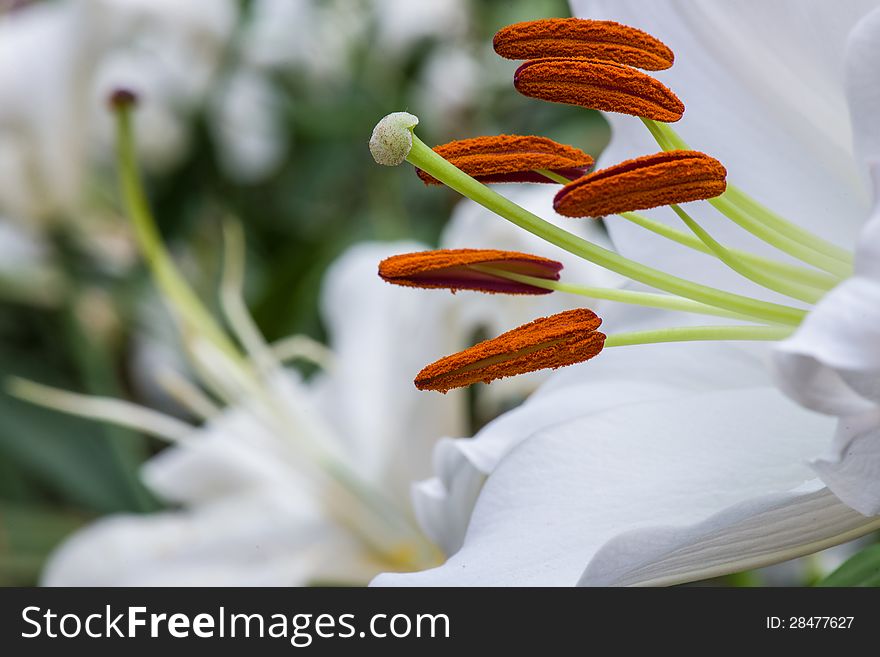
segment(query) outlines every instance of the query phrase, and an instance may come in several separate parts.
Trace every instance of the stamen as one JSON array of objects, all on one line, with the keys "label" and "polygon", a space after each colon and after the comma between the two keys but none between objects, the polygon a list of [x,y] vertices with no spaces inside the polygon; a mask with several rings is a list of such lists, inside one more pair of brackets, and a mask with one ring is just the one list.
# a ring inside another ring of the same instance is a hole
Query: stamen
[{"label": "stamen", "polygon": [[520,66],[514,76],[514,86],[522,95],[560,103],[570,104],[600,110],[629,114],[665,122],[677,122],[684,113],[684,105],[670,89],[649,75],[627,66],[596,60],[561,58],[543,58],[529,61]]},{"label": "stamen", "polygon": [[[454,141],[433,148],[436,153],[476,179],[484,183],[528,182],[541,183],[551,182],[534,169],[546,169],[562,176],[568,181],[579,178],[594,165],[594,160],[591,156],[574,147],[558,143],[548,138],[536,136],[501,135],[497,136],[486,136]],[[440,185],[440,181],[421,170],[416,168],[417,175],[427,184]]]},{"label": "stamen", "polygon": [[823,293],[798,283],[785,280],[776,277],[743,261],[718,242],[678,205],[674,204],[670,207],[697,237],[727,266],[744,277],[766,288],[796,299],[812,304],[817,302],[822,297]]},{"label": "stamen", "polygon": [[673,66],[674,54],[664,43],[647,33],[635,28],[611,21],[603,21],[574,18],[555,18],[538,20],[513,24],[499,30],[493,40],[494,49],[499,55],[508,59],[532,59],[546,57],[580,57],[610,61],[649,70],[662,70]]},{"label": "stamen", "polygon": [[791,327],[757,326],[737,326],[694,326],[669,328],[623,333],[608,335],[605,342],[605,347],[629,346],[637,345],[676,342],[709,341],[778,341],[788,337],[796,330]]},{"label": "stamen", "polygon": [[75,393],[16,377],[10,377],[6,382],[8,394],[23,400],[75,416],[103,421],[144,432],[171,443],[184,442],[192,438],[195,427],[166,414],[119,399]]},{"label": "stamen", "polygon": [[496,250],[458,249],[446,249],[397,255],[383,260],[379,266],[379,274],[386,282],[409,287],[450,289],[454,292],[461,289],[495,293],[539,295],[551,293],[551,290],[502,277],[490,271],[478,270],[476,266],[485,265],[504,271],[531,276],[545,280],[558,281],[562,264],[556,261],[524,253]]},{"label": "stamen", "polygon": [[[803,228],[767,208],[731,183],[723,197],[711,202],[720,212],[752,234],[793,257],[839,277],[844,278],[852,274],[852,254]],[[648,119],[642,120],[663,150],[690,149],[688,145],[671,126],[656,123]]]},{"label": "stamen", "polygon": [[642,292],[619,288],[607,288],[581,285],[541,279],[511,272],[494,269],[488,266],[474,265],[475,269],[513,280],[552,290],[584,297],[594,300],[600,299],[627,304],[684,312],[717,316],[747,321],[755,321],[751,316],[733,312],[674,295],[648,292]]},{"label": "stamen", "polygon": [[451,389],[543,369],[556,368],[585,361],[601,352],[606,335],[597,331],[602,321],[589,309],[576,309],[536,320],[458,353],[446,357],[424,368],[415,379],[415,386],[421,390],[434,390],[446,393]]},{"label": "stamen", "polygon": [[766,321],[798,326],[806,315],[806,310],[760,300],[717,289],[675,276],[631,260],[562,229],[528,211],[475,180],[436,154],[411,131],[412,147],[406,159],[415,166],[421,168],[440,180],[449,187],[480,204],[501,217],[554,245],[604,268],[663,291]]},{"label": "stamen", "polygon": [[587,175],[567,185],[558,192],[554,200],[554,208],[559,214],[572,217],[594,217],[715,197],[723,193],[726,187],[726,168],[715,159],[697,151],[662,151],[655,154],[632,159]]},{"label": "stamen", "polygon": [[[827,291],[839,284],[839,279],[825,272],[763,257],[747,251],[728,247],[727,250],[741,260],[783,278],[822,290]],[[710,255],[715,255],[711,248],[707,247],[701,240],[690,233],[686,233],[675,229],[666,224],[632,212],[622,212],[618,216],[661,236],[691,249]]]}]

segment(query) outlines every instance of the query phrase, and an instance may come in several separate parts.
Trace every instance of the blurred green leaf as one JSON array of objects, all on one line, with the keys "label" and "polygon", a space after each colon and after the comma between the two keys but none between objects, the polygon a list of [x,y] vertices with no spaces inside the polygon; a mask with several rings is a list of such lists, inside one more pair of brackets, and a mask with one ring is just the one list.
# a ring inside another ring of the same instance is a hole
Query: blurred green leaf
[{"label": "blurred green leaf", "polygon": [[29,585],[36,583],[40,571],[46,559],[54,548],[63,538],[82,525],[84,518],[76,514],[43,506],[13,504],[0,502],[0,586]]},{"label": "blurred green leaf", "polygon": [[880,587],[880,544],[875,544],[864,549],[849,559],[817,585],[821,587]]},{"label": "blurred green leaf", "polygon": [[[11,397],[4,390],[0,390],[0,459],[7,468],[13,468],[41,486],[48,495],[96,512],[106,512],[139,509],[140,503],[131,490],[130,476],[120,470],[116,448],[99,424],[53,412]],[[13,354],[4,346],[0,351],[0,381],[5,382],[8,376],[13,374],[51,385],[70,387],[71,382],[36,354]]]}]

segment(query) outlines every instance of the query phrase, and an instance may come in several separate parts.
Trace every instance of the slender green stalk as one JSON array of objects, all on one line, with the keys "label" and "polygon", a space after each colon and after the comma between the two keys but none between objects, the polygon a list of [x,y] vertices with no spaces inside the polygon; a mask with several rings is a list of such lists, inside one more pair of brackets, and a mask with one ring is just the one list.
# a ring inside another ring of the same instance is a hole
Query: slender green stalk
[{"label": "slender green stalk", "polygon": [[673,342],[710,341],[777,341],[785,338],[792,334],[794,329],[787,327],[755,326],[699,326],[695,327],[681,327],[660,329],[614,334],[608,335],[604,343],[604,347],[611,347]]},{"label": "slender green stalk", "polygon": [[[743,228],[797,258],[831,272],[849,276],[852,271],[853,255],[846,250],[829,242],[779,215],[762,204],[734,185],[730,184],[722,198],[729,202],[729,207],[739,211],[739,216],[730,218]],[[663,150],[683,149],[688,151],[690,147],[671,126],[643,118],[643,122]],[[758,223],[791,242],[806,248],[797,255],[791,252],[793,246],[785,242],[775,243],[765,239],[766,233],[758,234],[752,230]],[[808,259],[810,251],[819,254],[830,260],[846,266],[833,271],[833,265],[824,266],[820,265],[821,259],[814,262]],[[724,215],[728,214],[725,210],[718,208]],[[748,217],[749,221],[744,221],[744,217]]]},{"label": "slender green stalk", "polygon": [[551,180],[560,184],[565,185],[571,182],[571,180],[565,177],[550,170],[546,169],[535,169],[534,171],[539,174]]},{"label": "slender green stalk", "polygon": [[174,310],[180,313],[182,319],[203,332],[216,344],[230,355],[238,352],[180,273],[164,246],[144,192],[137,165],[130,107],[124,106],[116,109],[117,129],[117,162],[119,178],[125,204],[135,230],[135,236],[146,260],[152,271],[157,283],[172,302]]},{"label": "slender green stalk", "polygon": [[683,148],[680,146],[673,144],[660,128],[657,122],[651,119],[640,117],[643,123],[644,124],[663,151],[678,150],[688,150],[686,143]]},{"label": "slender green stalk", "polygon": [[798,284],[778,279],[759,270],[742,261],[735,255],[718,242],[678,205],[674,203],[671,208],[697,237],[727,266],[744,277],[768,289],[801,301],[811,304],[817,303],[823,294]]},{"label": "slender green stalk", "polygon": [[599,299],[622,303],[663,309],[682,312],[686,312],[730,318],[746,321],[756,321],[756,318],[736,313],[672,295],[611,288],[584,286],[525,275],[485,265],[471,265],[469,268],[485,273],[541,288],[580,296],[592,299]]},{"label": "slender green stalk", "polygon": [[842,278],[850,276],[852,272],[851,266],[833,258],[827,256],[799,243],[771,228],[744,211],[730,201],[725,194],[707,201],[719,212],[748,232],[769,244],[795,258],[820,269]]},{"label": "slender green stalk", "polygon": [[736,205],[753,216],[762,220],[765,224],[790,238],[827,256],[848,264],[853,264],[853,255],[845,249],[831,243],[796,225],[765,206],[736,186],[730,184],[725,195]]},{"label": "slender green stalk", "polygon": [[[822,290],[827,291],[839,284],[842,280],[825,272],[766,258],[740,249],[726,248],[729,252],[754,267],[762,269],[795,282]],[[623,212],[619,216],[654,233],[697,251],[715,256],[714,252],[694,235],[673,228],[664,223],[633,212]]]},{"label": "slender green stalk", "polygon": [[806,314],[803,310],[783,305],[757,300],[744,296],[722,291],[674,276],[628,259],[559,228],[524,209],[475,180],[435,153],[413,133],[413,143],[407,160],[465,196],[475,201],[516,225],[569,252],[614,272],[664,291],[707,304],[778,323],[798,325]]}]

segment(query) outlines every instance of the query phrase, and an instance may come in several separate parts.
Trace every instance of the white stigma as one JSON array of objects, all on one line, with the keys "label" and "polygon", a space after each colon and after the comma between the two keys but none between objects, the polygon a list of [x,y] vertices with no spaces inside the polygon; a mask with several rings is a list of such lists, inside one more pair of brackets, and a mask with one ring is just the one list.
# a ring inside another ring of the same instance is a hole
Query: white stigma
[{"label": "white stigma", "polygon": [[419,123],[419,119],[415,115],[405,112],[395,112],[386,116],[378,122],[373,131],[369,143],[370,150],[376,162],[386,166],[396,166],[402,163],[408,155],[412,147],[412,129]]}]

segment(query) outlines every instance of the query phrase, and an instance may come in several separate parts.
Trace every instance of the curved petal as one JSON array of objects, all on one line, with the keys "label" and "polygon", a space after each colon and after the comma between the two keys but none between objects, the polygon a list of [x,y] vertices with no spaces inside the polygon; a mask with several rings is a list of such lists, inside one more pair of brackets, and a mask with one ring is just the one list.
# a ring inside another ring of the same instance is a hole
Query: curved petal
[{"label": "curved petal", "polygon": [[[413,576],[382,575],[377,584],[464,584],[573,585],[604,544],[633,530],[698,526],[716,514],[748,501],[761,509],[815,477],[804,460],[823,451],[832,420],[809,414],[769,387],[708,392],[627,405],[565,421],[531,435],[500,462],[480,493],[462,549],[440,568]],[[628,561],[638,565],[643,555],[637,551],[628,555]]]},{"label": "curved petal", "polygon": [[866,517],[852,510],[817,482],[811,482],[798,490],[747,501],[713,516],[693,526],[638,530],[619,536],[605,545],[592,560],[579,581],[585,586],[667,585],[702,579],[776,563],[814,552],[866,534],[880,528],[880,519]]},{"label": "curved petal", "polygon": [[852,508],[866,515],[880,515],[880,408],[876,407],[869,411],[859,415],[845,417],[840,420],[833,444],[829,454],[815,461],[811,464],[823,481],[837,496]]},{"label": "curved petal", "polygon": [[507,454],[534,433],[587,414],[644,401],[669,399],[706,389],[733,390],[764,385],[767,380],[763,357],[734,343],[720,344],[678,344],[652,345],[608,351],[590,363],[569,367],[556,374],[521,406],[501,416],[489,424],[472,439],[442,440],[434,450],[434,478],[413,486],[413,497],[416,514],[423,531],[449,555],[460,548],[483,482]]},{"label": "curved petal", "polygon": [[880,287],[880,281],[872,281],[862,277],[855,277],[848,280],[829,293],[807,317],[796,333],[777,347],[775,360],[780,386],[794,399],[808,407],[821,412],[842,415],[863,412],[880,401]]},{"label": "curved petal", "polygon": [[[583,17],[615,20],[649,31],[672,48],[677,58],[673,67],[656,75],[674,90],[686,105],[685,117],[674,127],[691,146],[720,159],[729,171],[728,180],[798,224],[844,246],[852,244],[866,212],[867,198],[853,154],[844,91],[844,51],[847,34],[861,17],[877,6],[876,0],[861,0],[837,5],[799,0],[683,3],[667,0],[646,3],[633,0],[572,0],[573,14]],[[608,220],[608,227],[617,248],[628,256],[672,272],[735,291],[748,283],[723,268],[712,266],[710,259],[649,235],[624,221]],[[656,145],[638,120],[609,114],[614,136],[601,161],[604,165],[657,150]],[[725,245],[769,252],[766,247],[741,231],[706,204],[693,204],[688,208],[710,233]],[[657,219],[681,223],[669,212],[662,209],[650,213]]]}]

